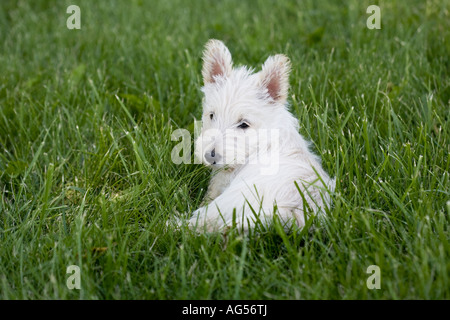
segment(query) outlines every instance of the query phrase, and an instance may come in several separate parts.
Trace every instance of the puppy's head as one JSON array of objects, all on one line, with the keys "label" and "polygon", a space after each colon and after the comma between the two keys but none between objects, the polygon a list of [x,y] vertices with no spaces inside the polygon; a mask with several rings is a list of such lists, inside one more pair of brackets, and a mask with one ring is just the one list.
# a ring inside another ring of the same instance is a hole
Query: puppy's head
[{"label": "puppy's head", "polygon": [[267,145],[268,139],[270,144],[270,130],[275,130],[281,126],[279,114],[285,107],[289,85],[288,80],[290,69],[290,63],[288,58],[281,54],[269,57],[264,63],[260,72],[255,73],[246,67],[233,68],[232,58],[228,48],[219,40],[209,40],[205,47],[202,73],[204,84],[202,89],[204,93],[202,121],[202,131],[196,142],[196,156],[200,158],[204,164],[219,167],[226,165],[232,167],[241,165]]}]

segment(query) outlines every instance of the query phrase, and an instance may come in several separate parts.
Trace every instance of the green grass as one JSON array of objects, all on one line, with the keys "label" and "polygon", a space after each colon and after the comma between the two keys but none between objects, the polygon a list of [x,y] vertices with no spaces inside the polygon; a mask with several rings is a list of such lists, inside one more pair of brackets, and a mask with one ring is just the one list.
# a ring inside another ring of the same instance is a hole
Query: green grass
[{"label": "green grass", "polygon": [[[366,29],[366,9],[373,1],[125,1],[6,1],[0,3],[0,188],[0,299],[441,299],[450,299],[449,191],[450,9],[446,1],[375,1],[381,8],[381,30]],[[170,216],[198,208],[208,182],[208,171],[200,165],[176,165],[171,162],[171,149],[178,143],[170,138],[175,128],[186,128],[193,132],[193,121],[201,115],[201,53],[208,38],[222,39],[229,47],[236,63],[258,67],[271,54],[286,53],[292,60],[290,100],[291,110],[301,121],[300,133],[313,142],[313,148],[322,158],[325,169],[338,180],[328,220],[307,232],[286,235],[275,227],[247,237],[232,232],[225,237],[217,233],[199,236],[186,229],[165,228]],[[66,29],[67,7],[73,3],[81,7],[81,30]],[[68,265],[80,266],[82,290],[69,290],[66,285]],[[369,265],[381,267],[381,290],[369,290],[366,285]]]}]

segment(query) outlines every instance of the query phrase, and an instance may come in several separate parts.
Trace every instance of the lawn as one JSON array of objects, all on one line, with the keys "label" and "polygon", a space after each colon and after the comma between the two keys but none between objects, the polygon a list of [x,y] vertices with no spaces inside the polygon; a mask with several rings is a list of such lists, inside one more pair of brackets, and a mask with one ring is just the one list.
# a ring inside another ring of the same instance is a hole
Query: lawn
[{"label": "lawn", "polygon": [[[445,1],[219,1],[91,1],[83,0],[43,1],[1,0],[0,9],[0,299],[450,299],[450,146],[450,4]],[[312,228],[298,233],[285,233],[275,226],[247,236],[235,232],[200,235],[184,228],[165,227],[172,216],[198,208],[209,180],[208,170],[197,164],[173,164],[170,153],[177,143],[170,136],[177,127],[194,131],[194,120],[201,116],[201,59],[203,46],[209,38],[222,39],[233,54],[234,62],[259,68],[269,54],[288,54],[292,63],[289,98],[290,108],[300,121],[300,133],[310,141],[328,173],[338,181],[333,203],[324,222],[312,221]],[[68,30],[66,8],[75,3],[81,9],[81,30]],[[381,8],[381,29],[368,29],[366,8],[375,3]],[[67,267],[73,265],[80,267],[81,290],[67,288]],[[380,268],[381,289],[369,289],[367,268],[373,264]]]}]

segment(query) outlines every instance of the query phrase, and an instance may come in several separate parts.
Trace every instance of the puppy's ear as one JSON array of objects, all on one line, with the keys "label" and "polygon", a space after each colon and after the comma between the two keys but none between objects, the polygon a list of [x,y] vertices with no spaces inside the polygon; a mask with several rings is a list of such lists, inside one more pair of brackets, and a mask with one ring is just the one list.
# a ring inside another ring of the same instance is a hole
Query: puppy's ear
[{"label": "puppy's ear", "polygon": [[284,104],[286,102],[289,85],[289,74],[291,69],[291,65],[288,57],[281,54],[279,54],[274,56],[270,56],[265,62],[262,67],[260,74],[260,83],[263,88],[267,90],[267,93],[274,103],[280,103]]},{"label": "puppy's ear", "polygon": [[229,76],[232,70],[232,58],[230,53],[227,47],[219,40],[212,39],[207,42],[203,55],[203,65],[202,74],[205,85],[209,83],[214,83],[217,77],[225,77]]}]

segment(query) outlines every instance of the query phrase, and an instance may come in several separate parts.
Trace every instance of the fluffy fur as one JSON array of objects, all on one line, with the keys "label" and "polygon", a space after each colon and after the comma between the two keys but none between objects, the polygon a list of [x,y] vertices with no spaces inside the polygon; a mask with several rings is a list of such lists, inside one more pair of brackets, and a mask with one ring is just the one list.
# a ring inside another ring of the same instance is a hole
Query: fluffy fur
[{"label": "fluffy fur", "polygon": [[334,182],[321,167],[320,160],[308,149],[308,144],[298,132],[299,128],[297,119],[287,110],[288,79],[291,66],[288,58],[281,54],[269,57],[262,66],[262,70],[256,73],[244,66],[233,69],[231,54],[224,44],[217,40],[211,40],[206,44],[203,60],[204,99],[203,103],[202,132],[196,141],[196,154],[204,164],[212,168],[212,175],[203,206],[196,210],[186,224],[199,231],[219,231],[233,224],[245,232],[259,221],[269,224],[276,213],[287,230],[293,223],[300,228],[305,225],[304,208],[304,200],[315,214],[323,212],[323,208],[330,205],[329,191],[334,189]]}]

